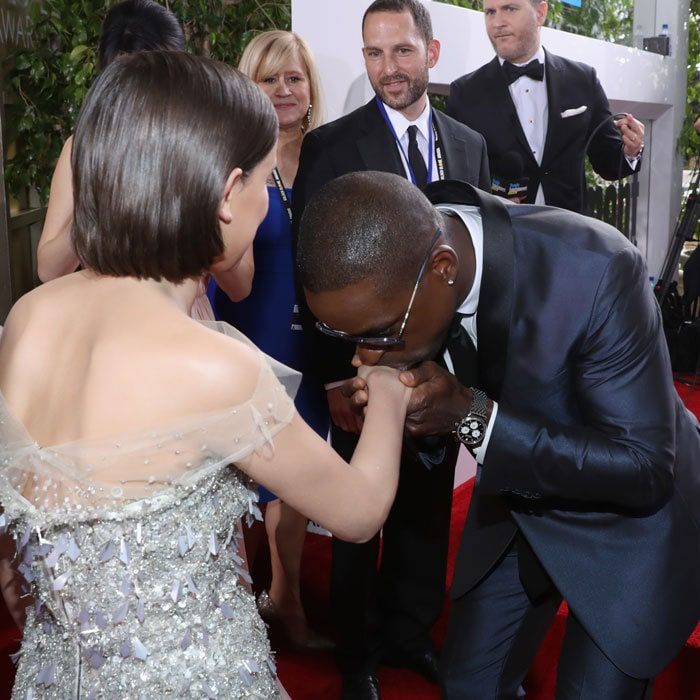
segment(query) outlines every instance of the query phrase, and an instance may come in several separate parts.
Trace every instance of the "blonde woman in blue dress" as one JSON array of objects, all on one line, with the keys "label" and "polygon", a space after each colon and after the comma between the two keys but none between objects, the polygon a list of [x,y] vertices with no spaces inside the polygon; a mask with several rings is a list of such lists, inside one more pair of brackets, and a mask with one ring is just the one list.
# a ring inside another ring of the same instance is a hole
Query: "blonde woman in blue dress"
[{"label": "blonde woman in blue dress", "polygon": [[[234,325],[267,354],[302,373],[302,380],[294,404],[305,421],[324,438],[329,434],[329,419],[326,392],[313,366],[309,349],[302,333],[295,280],[291,220],[292,187],[297,171],[302,141],[306,133],[322,123],[322,107],[320,79],[312,53],[306,41],[294,32],[274,30],[257,34],[244,49],[238,68],[262,89],[275,109],[279,124],[276,167],[268,182],[269,209],[255,236],[252,260],[242,262],[236,284],[234,275],[220,275],[208,286],[215,317]],[[269,544],[271,577],[269,589],[260,593],[258,603],[262,617],[284,635],[293,648],[304,651],[318,651],[332,648],[332,642],[309,627],[301,601],[300,570],[307,523],[306,517],[265,489],[260,489],[260,505],[264,504],[264,524]],[[256,530],[248,530],[246,541],[249,557],[255,558]]]},{"label": "blonde woman in blue dress", "polygon": [[264,698],[281,696],[265,631],[251,594],[237,579],[241,564],[234,524],[253,505],[252,480],[262,483],[300,511],[344,539],[366,541],[381,526],[394,495],[408,392],[391,369],[377,368],[369,372],[370,400],[359,446],[349,466],[297,415],[291,397],[299,375],[267,358],[244,337],[222,323],[194,321],[188,314],[201,274],[211,268],[232,269],[245,256],[267,208],[266,178],[275,164],[277,121],[269,100],[245,77],[225,65],[175,52],[145,52],[119,58],[102,73],[88,95],[76,128],[72,156],[75,214],[72,241],[84,269],[42,286],[16,302],[0,338],[0,495],[4,523],[16,539],[20,566],[37,600],[28,615],[12,698],[177,697]]}]

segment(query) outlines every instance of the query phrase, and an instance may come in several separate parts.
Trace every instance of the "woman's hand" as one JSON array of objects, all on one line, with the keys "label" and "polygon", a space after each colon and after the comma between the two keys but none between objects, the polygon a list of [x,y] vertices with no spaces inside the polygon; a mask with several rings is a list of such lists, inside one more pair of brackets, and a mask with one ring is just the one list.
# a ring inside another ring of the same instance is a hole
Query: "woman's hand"
[{"label": "woman's hand", "polygon": [[[370,396],[371,392],[387,392],[391,395],[395,395],[401,407],[405,409],[408,405],[413,389],[402,383],[399,379],[400,371],[391,367],[380,365],[369,366],[361,365],[358,369],[358,379],[365,382],[366,386],[365,392],[366,396],[365,404],[371,401]],[[354,396],[356,400],[355,404],[359,404],[361,397],[356,392]],[[364,410],[366,411],[366,404]]]}]

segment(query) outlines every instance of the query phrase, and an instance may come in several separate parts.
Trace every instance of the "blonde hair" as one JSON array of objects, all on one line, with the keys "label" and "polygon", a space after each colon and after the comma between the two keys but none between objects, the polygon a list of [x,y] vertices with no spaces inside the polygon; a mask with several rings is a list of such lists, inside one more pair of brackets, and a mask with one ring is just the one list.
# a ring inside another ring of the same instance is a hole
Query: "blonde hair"
[{"label": "blonde hair", "polygon": [[312,106],[310,122],[306,125],[306,130],[311,130],[323,123],[323,105],[321,95],[320,78],[312,52],[307,42],[300,36],[293,32],[281,30],[272,30],[257,35],[247,45],[242,55],[238,66],[239,70],[257,83],[279,72],[296,53],[305,67],[310,89],[310,101]]}]

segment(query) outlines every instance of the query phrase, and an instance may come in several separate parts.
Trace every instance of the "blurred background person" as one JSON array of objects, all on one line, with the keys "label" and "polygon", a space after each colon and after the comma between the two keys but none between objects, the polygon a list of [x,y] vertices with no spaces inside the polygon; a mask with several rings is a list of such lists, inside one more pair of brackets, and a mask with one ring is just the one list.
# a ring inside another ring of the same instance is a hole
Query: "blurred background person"
[{"label": "blurred background person", "polygon": [[[152,0],[126,0],[113,6],[107,13],[104,19],[98,52],[98,69],[102,72],[118,55],[146,50],[167,50],[182,51],[185,47],[185,38],[178,20],[170,10]],[[37,250],[37,267],[40,280],[46,282],[76,270],[79,262],[70,238],[70,232],[73,220],[73,202],[71,160],[72,135],[67,140],[58,159],[52,179],[48,206],[43,228]]]},{"label": "blurred background person", "polygon": [[[259,34],[246,47],[239,63],[239,69],[257,83],[273,104],[279,120],[279,137],[277,149],[277,165],[268,184],[269,210],[256,235],[250,255],[240,265],[237,276],[228,277],[228,286],[212,282],[209,292],[216,318],[224,320],[238,328],[266,353],[303,373],[302,383],[295,402],[300,414],[324,439],[328,432],[328,414],[324,391],[309,361],[310,354],[305,351],[295,292],[291,226],[291,191],[297,171],[301,146],[305,134],[322,122],[322,110],[319,75],[310,48],[303,38],[291,32],[276,30]],[[266,503],[265,523],[269,544],[272,576],[270,588],[259,595],[258,604],[263,617],[282,631],[292,646],[302,650],[330,649],[332,642],[309,628],[301,601],[300,582],[300,564],[308,519],[266,490],[260,489],[261,502]],[[253,536],[247,551],[252,559],[256,548]]]},{"label": "blurred background person", "polygon": [[[98,65],[100,72],[120,55],[149,50],[185,51],[185,37],[177,18],[169,9],[151,0],[125,0],[111,7],[104,19],[98,53]],[[70,234],[73,219],[73,199],[70,162],[72,137],[68,137],[62,150],[53,175],[48,206],[43,229],[37,249],[37,263],[38,275],[43,283],[77,270],[79,261],[71,243]],[[210,271],[222,287],[237,290],[240,285],[250,287],[252,250],[247,252],[234,270],[219,269]],[[206,286],[204,277],[192,306],[191,313],[194,318],[212,320],[214,316],[206,292]]]},{"label": "blurred background person", "polygon": [[496,180],[507,189],[510,182],[528,186],[520,200],[528,203],[545,204],[580,212],[584,209],[584,161],[587,155],[595,172],[606,180],[617,180],[639,170],[644,142],[644,125],[628,113],[613,121],[606,95],[592,67],[548,53],[541,47],[540,30],[547,16],[548,4],[543,0],[483,0],[486,31],[497,55],[493,60],[473,72],[458,79],[451,84],[446,110],[451,116],[481,133],[486,138],[493,192]]}]

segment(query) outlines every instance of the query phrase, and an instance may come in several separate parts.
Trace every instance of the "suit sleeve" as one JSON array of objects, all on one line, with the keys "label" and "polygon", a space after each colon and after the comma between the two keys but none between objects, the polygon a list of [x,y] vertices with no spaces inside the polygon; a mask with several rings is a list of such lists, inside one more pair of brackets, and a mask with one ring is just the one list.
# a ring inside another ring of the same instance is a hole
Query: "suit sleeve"
[{"label": "suit sleeve", "polygon": [[[311,131],[305,137],[302,143],[299,166],[294,183],[292,199],[292,227],[293,249],[295,260],[300,225],[305,208],[315,193],[327,183],[339,175],[335,170],[322,140],[315,131]],[[297,278],[297,296],[305,342],[312,357],[318,376],[324,385],[354,376],[357,372],[350,363],[354,350],[349,344],[325,336],[315,328],[316,319],[306,304],[303,289]]]},{"label": "suit sleeve", "polygon": [[445,111],[447,115],[465,125],[470,127],[480,140],[475,152],[480,148],[480,162],[478,182],[474,183],[479,189],[491,193],[491,180],[487,144],[484,136],[470,125],[465,111],[462,106],[463,102],[460,94],[462,91],[457,82],[453,82],[450,86],[450,90],[448,98],[446,102]]},{"label": "suit sleeve", "polygon": [[[591,133],[598,125],[603,124],[592,140],[587,153],[593,168],[598,175],[607,180],[616,180],[631,174],[636,171],[630,167],[624,155],[622,139],[618,130],[614,125],[607,97],[593,69],[592,70],[592,106]],[[641,159],[636,166],[637,171],[641,166]]]},{"label": "suit sleeve", "polygon": [[481,162],[478,187],[482,190],[491,193],[491,180],[487,146],[486,142],[483,136],[479,134],[481,141]]},{"label": "suit sleeve", "polygon": [[558,424],[555,416],[539,416],[515,410],[505,401],[501,402],[484,462],[480,484],[481,492],[508,494],[524,497],[600,504],[601,510],[647,513],[660,508],[670,497],[673,487],[673,469],[675,454],[675,400],[669,360],[661,325],[660,313],[649,284],[643,260],[636,250],[628,247],[614,256],[600,282],[586,332],[570,361],[573,367],[571,391],[582,418],[576,426]]},{"label": "suit sleeve", "polygon": [[461,107],[462,102],[460,93],[461,89],[456,81],[451,83],[448,97],[445,104],[445,113],[449,116],[463,123],[466,123]]},{"label": "suit sleeve", "polygon": [[292,209],[293,215],[292,219],[293,241],[295,252],[301,218],[310,198],[325,184],[335,178],[336,174],[319,138],[317,132],[311,131],[305,137],[302,143],[299,164],[293,188]]}]

